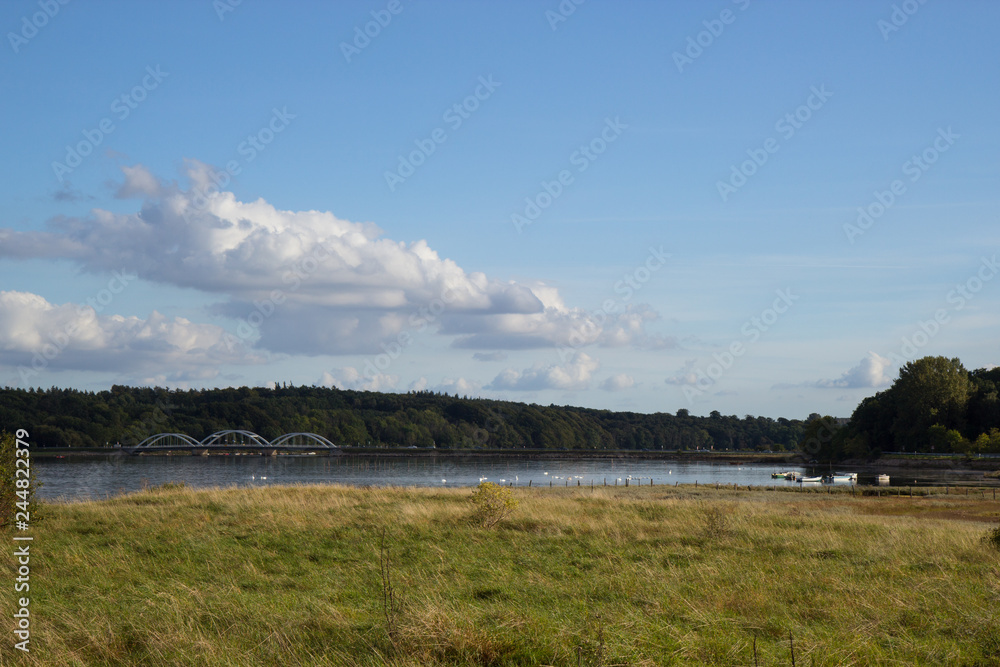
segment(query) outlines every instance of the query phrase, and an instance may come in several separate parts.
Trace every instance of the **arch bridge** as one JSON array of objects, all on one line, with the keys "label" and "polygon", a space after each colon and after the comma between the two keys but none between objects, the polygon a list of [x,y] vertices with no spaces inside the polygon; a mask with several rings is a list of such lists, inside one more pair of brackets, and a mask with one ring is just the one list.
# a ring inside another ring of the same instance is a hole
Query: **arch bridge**
[{"label": "arch bridge", "polygon": [[130,454],[140,454],[146,452],[175,451],[189,451],[195,454],[207,454],[212,451],[250,451],[274,454],[280,451],[321,452],[328,454],[339,453],[339,447],[323,436],[313,433],[300,432],[284,434],[270,441],[251,431],[245,430],[232,429],[215,432],[200,441],[186,434],[180,433],[161,433],[148,437],[134,447],[125,448]]}]

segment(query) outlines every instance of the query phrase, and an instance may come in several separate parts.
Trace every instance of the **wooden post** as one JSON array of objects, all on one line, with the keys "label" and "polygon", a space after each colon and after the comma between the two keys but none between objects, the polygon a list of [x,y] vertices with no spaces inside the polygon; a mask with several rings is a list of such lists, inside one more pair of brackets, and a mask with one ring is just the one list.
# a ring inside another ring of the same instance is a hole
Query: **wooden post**
[{"label": "wooden post", "polygon": [[789,636],[791,655],[791,659],[792,667],[796,666],[795,665],[794,647],[791,630],[789,632]]},{"label": "wooden post", "polygon": [[529,486],[528,484],[529,488],[530,488],[532,484],[532,480],[529,479]]}]

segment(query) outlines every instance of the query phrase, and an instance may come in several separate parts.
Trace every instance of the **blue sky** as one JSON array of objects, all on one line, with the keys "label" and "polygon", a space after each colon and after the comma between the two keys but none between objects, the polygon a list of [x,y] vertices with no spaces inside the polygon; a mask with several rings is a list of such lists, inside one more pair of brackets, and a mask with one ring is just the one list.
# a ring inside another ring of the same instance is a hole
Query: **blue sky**
[{"label": "blue sky", "polygon": [[803,417],[812,411],[847,416],[861,399],[888,385],[903,362],[929,354],[960,357],[969,369],[997,364],[1000,321],[997,251],[1000,46],[995,38],[1000,6],[990,2],[544,2],[291,2],[16,2],[0,6],[0,75],[6,95],[0,144],[0,385],[103,389],[114,383],[198,387],[286,382],[393,391],[416,389],[606,409]]}]

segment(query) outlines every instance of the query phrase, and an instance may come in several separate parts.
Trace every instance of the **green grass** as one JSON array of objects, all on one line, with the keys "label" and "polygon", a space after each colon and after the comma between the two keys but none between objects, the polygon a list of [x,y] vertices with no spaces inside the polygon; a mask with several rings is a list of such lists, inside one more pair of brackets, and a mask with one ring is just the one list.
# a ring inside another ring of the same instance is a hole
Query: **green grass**
[{"label": "green grass", "polygon": [[[975,497],[885,498],[704,488],[514,489],[518,510],[492,530],[472,522],[471,490],[359,489],[323,485],[249,490],[154,489],[99,502],[46,505],[31,548],[32,652],[15,660],[18,665],[524,665],[753,665],[752,644],[756,638],[759,665],[791,665],[788,636],[794,636],[796,665],[1000,665],[1000,552],[983,539],[996,524],[1000,503]],[[391,584],[400,606],[388,623],[384,610],[379,541],[384,528]],[[0,657],[7,665],[13,641],[9,633]],[[13,559],[3,558],[7,582],[14,579]],[[5,584],[5,609],[12,609],[13,591]]]}]

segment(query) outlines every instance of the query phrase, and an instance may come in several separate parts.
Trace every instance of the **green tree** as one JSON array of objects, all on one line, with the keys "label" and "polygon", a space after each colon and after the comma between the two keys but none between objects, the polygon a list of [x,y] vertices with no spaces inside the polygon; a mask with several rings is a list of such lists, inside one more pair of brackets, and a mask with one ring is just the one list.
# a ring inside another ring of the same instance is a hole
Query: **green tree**
[{"label": "green tree", "polygon": [[973,388],[968,372],[957,358],[950,359],[938,356],[923,358],[906,364],[900,369],[899,376],[889,391],[893,394],[896,414],[892,429],[895,447],[900,450],[926,450],[930,444],[931,427],[939,424],[947,430],[961,431],[965,428],[967,407]]}]

